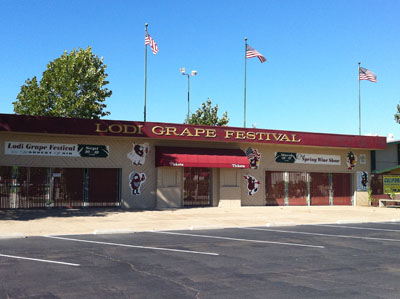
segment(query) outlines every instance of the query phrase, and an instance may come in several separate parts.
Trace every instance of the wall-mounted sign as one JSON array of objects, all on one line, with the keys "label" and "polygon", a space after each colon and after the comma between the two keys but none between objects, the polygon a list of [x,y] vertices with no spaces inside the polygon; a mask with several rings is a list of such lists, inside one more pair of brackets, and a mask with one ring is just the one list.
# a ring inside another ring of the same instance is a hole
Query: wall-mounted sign
[{"label": "wall-mounted sign", "polygon": [[360,154],[360,164],[364,164],[365,166],[366,162],[366,154]]},{"label": "wall-mounted sign", "polygon": [[395,175],[385,176],[384,174],[383,179],[383,189],[385,194],[389,194],[393,192],[400,192],[400,177],[399,175]]},{"label": "wall-mounted sign", "polygon": [[362,171],[358,171],[357,174],[357,191],[367,191],[368,185],[368,172]]},{"label": "wall-mounted sign", "polygon": [[307,164],[330,165],[334,165],[341,166],[341,156],[337,155],[332,155],[312,154],[300,153],[280,152],[275,152],[275,161],[278,163],[284,163]]},{"label": "wall-mounted sign", "polygon": [[22,155],[45,156],[70,157],[97,157],[104,158],[108,157],[109,150],[108,146],[104,145],[89,145],[69,144],[47,143],[21,142],[13,142],[5,141],[5,155]]},{"label": "wall-mounted sign", "polygon": [[269,130],[254,128],[240,128],[220,126],[215,127],[196,125],[159,123],[130,121],[122,121],[99,119],[66,118],[5,114],[0,114],[0,131],[68,135],[91,135],[104,137],[107,136],[123,136],[127,138],[140,138],[195,141],[235,142],[266,144],[264,143],[299,146],[305,146],[332,147],[352,149],[386,149],[386,138],[373,136],[354,136],[334,134],[327,134],[273,130]]},{"label": "wall-mounted sign", "polygon": [[104,158],[108,157],[109,151],[109,150],[108,146],[104,145],[85,145],[79,144],[78,147],[78,151],[81,157],[91,157]]}]

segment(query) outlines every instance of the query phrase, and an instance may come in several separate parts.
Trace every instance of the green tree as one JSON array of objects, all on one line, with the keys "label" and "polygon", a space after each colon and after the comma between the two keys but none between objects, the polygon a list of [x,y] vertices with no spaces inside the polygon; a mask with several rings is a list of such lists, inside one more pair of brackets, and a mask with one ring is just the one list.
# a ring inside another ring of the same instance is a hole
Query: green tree
[{"label": "green tree", "polygon": [[28,78],[17,96],[17,101],[13,102],[14,108],[14,112],[18,114],[31,115],[86,118],[94,119],[111,114],[103,110],[107,107],[104,103],[106,98],[111,96],[112,91],[103,87],[109,83],[105,80],[108,75],[105,72],[106,66],[103,62],[103,59],[93,54],[89,46],[86,50],[80,48],[79,50],[73,49],[69,54],[65,50],[62,56],[49,63],[39,83],[35,75],[32,79]]},{"label": "green tree", "polygon": [[395,121],[400,124],[400,106],[398,103],[397,108],[397,112],[394,116]]},{"label": "green tree", "polygon": [[207,103],[202,103],[201,108],[200,108],[187,119],[185,121],[186,124],[201,125],[224,126],[228,125],[229,119],[227,115],[227,112],[224,112],[221,118],[218,118],[218,105],[216,105],[213,109],[212,104],[210,98],[208,98],[206,102]]}]

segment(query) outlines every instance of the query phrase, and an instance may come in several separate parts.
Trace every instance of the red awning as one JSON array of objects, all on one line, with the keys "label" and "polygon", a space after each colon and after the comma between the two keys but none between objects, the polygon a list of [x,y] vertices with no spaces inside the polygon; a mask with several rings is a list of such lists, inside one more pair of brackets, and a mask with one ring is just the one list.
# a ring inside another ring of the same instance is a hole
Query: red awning
[{"label": "red awning", "polygon": [[220,149],[198,148],[167,147],[166,147],[156,147],[156,167],[164,166],[181,167],[193,167],[216,168],[249,168],[249,160],[243,151],[239,149]]}]

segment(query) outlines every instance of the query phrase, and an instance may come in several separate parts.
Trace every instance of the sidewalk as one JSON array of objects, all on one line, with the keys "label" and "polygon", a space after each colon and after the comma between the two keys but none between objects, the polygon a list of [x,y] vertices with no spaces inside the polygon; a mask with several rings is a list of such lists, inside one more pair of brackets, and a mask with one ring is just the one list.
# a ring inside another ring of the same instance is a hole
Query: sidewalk
[{"label": "sidewalk", "polygon": [[80,209],[54,209],[32,210],[0,210],[0,237],[20,237],[27,236],[114,233],[123,233],[136,231],[159,230],[171,230],[204,229],[255,226],[277,226],[307,224],[334,223],[353,223],[391,221],[400,222],[400,209],[396,208],[354,207],[343,206],[307,207],[257,207],[223,208],[214,207],[153,211],[139,211],[116,209],[90,208]]}]

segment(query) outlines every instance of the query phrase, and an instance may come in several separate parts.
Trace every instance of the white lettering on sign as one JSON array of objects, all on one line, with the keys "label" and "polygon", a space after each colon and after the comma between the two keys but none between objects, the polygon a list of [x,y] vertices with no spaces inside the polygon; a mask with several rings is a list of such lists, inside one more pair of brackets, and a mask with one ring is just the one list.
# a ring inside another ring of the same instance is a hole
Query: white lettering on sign
[{"label": "white lettering on sign", "polygon": [[245,165],[239,164],[232,164],[232,167],[235,168],[245,168]]},{"label": "white lettering on sign", "polygon": [[184,163],[170,162],[169,165],[175,167],[184,167]]},{"label": "white lettering on sign", "polygon": [[79,157],[78,146],[77,144],[62,144],[44,143],[22,142],[11,142],[5,141],[5,155],[24,155],[47,156],[60,156]]},{"label": "white lettering on sign", "polygon": [[341,165],[341,157],[336,155],[327,155],[311,154],[297,153],[296,158],[294,163],[307,164],[331,165]]},{"label": "white lettering on sign", "polygon": [[283,152],[276,152],[275,155],[275,161],[278,163],[284,163],[307,164],[330,165],[341,166],[341,156],[337,155],[312,154],[303,153]]}]

